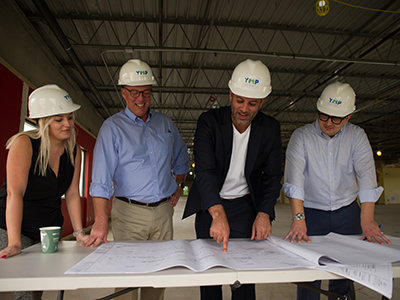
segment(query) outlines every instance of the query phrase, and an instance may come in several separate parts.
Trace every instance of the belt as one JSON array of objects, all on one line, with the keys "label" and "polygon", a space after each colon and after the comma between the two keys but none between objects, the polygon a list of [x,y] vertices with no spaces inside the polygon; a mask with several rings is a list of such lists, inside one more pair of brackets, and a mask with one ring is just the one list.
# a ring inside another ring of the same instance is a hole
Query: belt
[{"label": "belt", "polygon": [[134,204],[143,206],[152,207],[156,207],[162,203],[169,200],[172,197],[168,197],[164,198],[157,202],[151,203],[145,203],[130,199],[129,199],[125,197],[115,197],[120,200],[121,200],[130,204]]},{"label": "belt", "polygon": [[231,199],[227,199],[221,198],[222,200],[229,201],[237,201],[245,199],[250,197],[250,194],[246,194],[246,195],[236,198]]}]

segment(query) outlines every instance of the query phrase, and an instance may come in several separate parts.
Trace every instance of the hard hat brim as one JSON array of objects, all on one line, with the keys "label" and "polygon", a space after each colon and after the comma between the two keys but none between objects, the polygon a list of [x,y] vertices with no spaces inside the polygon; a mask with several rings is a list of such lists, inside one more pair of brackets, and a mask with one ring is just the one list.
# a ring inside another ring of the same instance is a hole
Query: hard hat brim
[{"label": "hard hat brim", "polygon": [[51,113],[50,112],[39,114],[31,114],[30,113],[29,118],[33,119],[37,119],[46,117],[53,116],[70,113],[76,111],[81,108],[81,105],[73,103],[68,109],[63,109],[63,110],[61,113],[60,111],[56,112],[55,111]]}]

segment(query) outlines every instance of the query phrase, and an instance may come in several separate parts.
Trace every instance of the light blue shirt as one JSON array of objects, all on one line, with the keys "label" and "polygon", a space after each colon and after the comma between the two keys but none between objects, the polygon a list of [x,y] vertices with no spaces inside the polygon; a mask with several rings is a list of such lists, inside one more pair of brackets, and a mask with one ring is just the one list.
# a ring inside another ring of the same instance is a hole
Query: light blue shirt
[{"label": "light blue shirt", "polygon": [[187,174],[189,163],[186,145],[183,141],[176,127],[170,118],[163,114],[150,110],[148,119],[144,122],[127,108],[126,109],[108,118],[101,127],[94,150],[92,178],[89,194],[93,197],[102,197],[108,199],[113,195],[117,197],[125,197],[145,203],[157,202],[162,199],[169,196],[175,192],[177,188],[173,175]]},{"label": "light blue shirt", "polygon": [[371,146],[363,129],[350,123],[346,123],[338,133],[332,138],[326,135],[321,131],[317,121],[312,124],[306,125],[294,131],[287,148],[283,191],[288,198],[295,198],[304,201],[304,207],[329,211],[336,210],[353,202],[358,194],[361,203],[366,202],[376,202],[383,191],[383,187],[377,187],[375,166]]}]

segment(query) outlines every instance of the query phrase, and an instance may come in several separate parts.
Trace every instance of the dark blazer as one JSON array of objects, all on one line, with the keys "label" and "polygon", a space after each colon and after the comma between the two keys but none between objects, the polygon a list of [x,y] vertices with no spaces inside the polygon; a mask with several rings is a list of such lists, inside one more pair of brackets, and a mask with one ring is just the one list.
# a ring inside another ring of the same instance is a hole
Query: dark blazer
[{"label": "dark blazer", "polygon": [[[202,114],[198,119],[194,142],[195,170],[196,176],[189,194],[183,217],[183,219],[202,210],[206,210],[213,205],[222,204],[219,195],[228,172],[232,153],[233,131],[231,116],[231,106],[210,110]],[[279,122],[273,118],[259,112],[252,122],[245,167],[245,175],[250,192],[252,201],[257,211],[267,213],[272,221],[275,217],[274,207],[280,192],[282,174],[282,157],[280,127]]]}]

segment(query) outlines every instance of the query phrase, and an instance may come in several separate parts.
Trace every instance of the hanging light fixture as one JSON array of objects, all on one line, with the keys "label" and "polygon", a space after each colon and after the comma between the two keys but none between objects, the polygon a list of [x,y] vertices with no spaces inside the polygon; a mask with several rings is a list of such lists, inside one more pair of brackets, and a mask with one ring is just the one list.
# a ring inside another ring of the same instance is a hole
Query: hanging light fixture
[{"label": "hanging light fixture", "polygon": [[382,154],[383,153],[379,150],[376,152],[377,156],[381,156]]},{"label": "hanging light fixture", "polygon": [[329,10],[329,1],[327,0],[318,0],[316,3],[316,13],[320,16],[324,16],[328,14]]}]

